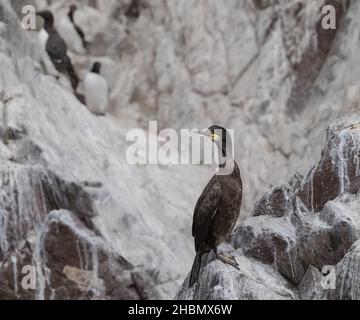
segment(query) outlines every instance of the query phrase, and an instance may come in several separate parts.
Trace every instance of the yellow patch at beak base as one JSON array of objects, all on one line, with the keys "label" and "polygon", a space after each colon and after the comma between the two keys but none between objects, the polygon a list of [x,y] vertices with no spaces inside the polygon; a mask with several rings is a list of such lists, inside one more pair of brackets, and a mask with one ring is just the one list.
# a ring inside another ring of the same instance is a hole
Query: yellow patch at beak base
[{"label": "yellow patch at beak base", "polygon": [[215,133],[213,133],[211,134],[211,138],[214,142],[215,141],[219,140],[220,137],[218,137],[220,136]]}]

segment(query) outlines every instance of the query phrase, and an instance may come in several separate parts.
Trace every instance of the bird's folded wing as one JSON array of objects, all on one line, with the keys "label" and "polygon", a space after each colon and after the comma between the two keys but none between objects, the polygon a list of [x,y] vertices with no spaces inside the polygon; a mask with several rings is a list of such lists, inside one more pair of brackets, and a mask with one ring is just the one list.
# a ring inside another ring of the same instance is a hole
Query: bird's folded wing
[{"label": "bird's folded wing", "polygon": [[209,232],[211,225],[212,220],[218,208],[220,200],[221,194],[221,185],[218,180],[217,176],[214,176],[204,190],[199,199],[196,205],[194,213],[193,222],[192,234],[195,239],[195,248],[197,252],[202,244],[205,240]]},{"label": "bird's folded wing", "polygon": [[67,48],[65,43],[63,39],[56,34],[57,35],[51,35],[51,39],[48,40],[46,45],[46,49],[48,53],[52,60],[63,60],[64,58],[67,54]]}]

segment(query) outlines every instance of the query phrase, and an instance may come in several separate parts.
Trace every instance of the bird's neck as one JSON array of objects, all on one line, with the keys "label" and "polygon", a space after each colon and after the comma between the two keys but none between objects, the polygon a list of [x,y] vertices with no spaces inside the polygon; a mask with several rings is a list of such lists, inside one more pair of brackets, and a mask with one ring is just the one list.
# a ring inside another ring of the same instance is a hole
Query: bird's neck
[{"label": "bird's neck", "polygon": [[235,162],[233,158],[229,156],[225,159],[222,160],[224,161],[220,163],[216,169],[216,175],[221,175],[225,176],[230,175],[233,173],[235,166]]},{"label": "bird's neck", "polygon": [[221,150],[219,147],[218,150],[218,165],[216,169],[217,174],[220,175],[231,175],[234,169],[234,161],[232,153],[232,148],[231,141],[229,144],[225,143],[223,144]]},{"label": "bird's neck", "polygon": [[49,33],[54,33],[55,31],[55,30],[53,22],[45,22],[44,27],[45,30]]}]

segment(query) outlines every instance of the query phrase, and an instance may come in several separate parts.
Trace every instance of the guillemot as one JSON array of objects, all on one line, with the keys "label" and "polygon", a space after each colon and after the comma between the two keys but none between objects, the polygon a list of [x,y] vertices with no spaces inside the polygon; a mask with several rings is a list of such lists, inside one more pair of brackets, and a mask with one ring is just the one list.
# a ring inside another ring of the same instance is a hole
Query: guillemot
[{"label": "guillemot", "polygon": [[91,112],[97,115],[105,115],[109,100],[109,91],[108,84],[105,78],[100,74],[101,66],[101,62],[95,62],[92,67],[91,71],[85,76],[84,83],[84,89],[86,104]]},{"label": "guillemot", "polygon": [[86,53],[88,44],[85,38],[85,34],[81,28],[77,24],[75,21],[75,13],[77,9],[77,5],[71,5],[67,14],[62,17],[58,23],[56,23],[56,27],[60,35],[65,41],[69,49],[74,52],[78,54],[83,55]]},{"label": "guillemot", "polygon": [[[67,54],[67,47],[65,42],[55,29],[54,24],[54,16],[50,11],[46,10],[35,13],[39,16],[43,18],[45,22],[43,29],[39,33],[39,44],[42,51],[41,55],[44,60],[47,70],[50,74],[55,75],[58,77],[59,73],[67,74],[70,80],[72,86],[75,91],[79,83],[79,79],[77,75],[70,59]],[[49,64],[47,60],[51,60],[52,66]]]}]

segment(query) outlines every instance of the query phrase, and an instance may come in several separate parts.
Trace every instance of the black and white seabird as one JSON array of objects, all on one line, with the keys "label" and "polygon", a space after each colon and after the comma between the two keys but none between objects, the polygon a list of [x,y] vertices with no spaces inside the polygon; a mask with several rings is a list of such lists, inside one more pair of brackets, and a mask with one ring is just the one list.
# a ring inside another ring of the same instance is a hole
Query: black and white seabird
[{"label": "black and white seabird", "polygon": [[84,86],[85,100],[87,106],[91,112],[97,115],[105,115],[109,100],[109,91],[108,84],[105,78],[100,74],[101,66],[101,62],[95,62],[92,67],[91,71],[85,77],[84,82]]},{"label": "black and white seabird", "polygon": [[77,5],[71,5],[67,14],[62,16],[56,23],[56,28],[61,36],[65,41],[68,47],[71,51],[81,55],[84,55],[86,52],[88,44],[85,39],[85,35],[82,29],[76,24],[74,16],[77,9]]},{"label": "black and white seabird", "polygon": [[[45,52],[42,52],[42,57],[46,60],[45,56],[47,55],[58,73],[67,74],[70,80],[72,86],[75,91],[79,83],[79,80],[70,59],[67,54],[67,47],[65,41],[61,37],[56,30],[54,26],[54,16],[50,11],[46,10],[45,11],[37,12],[37,15],[43,18],[45,22],[44,27],[39,34],[39,42],[41,49]],[[50,67],[46,64],[47,69]]]},{"label": "black and white seabird", "polygon": [[87,40],[86,42],[85,34],[81,28],[77,25],[74,19],[74,15],[77,9],[77,6],[73,4],[73,5],[70,6],[70,10],[69,11],[68,16],[74,27],[77,33],[81,40],[84,49],[87,49],[88,45]]},{"label": "black and white seabird", "polygon": [[242,182],[239,168],[232,156],[231,137],[227,130],[219,126],[213,126],[201,132],[201,134],[210,138],[217,146],[219,153],[219,167],[217,172],[212,178],[203,191],[197,203],[194,211],[192,232],[195,242],[196,256],[192,268],[189,281],[189,286],[192,287],[198,280],[200,269],[202,256],[214,249],[217,259],[236,268],[239,268],[235,258],[228,254],[223,253],[219,253],[217,247],[221,244],[227,241],[239,217],[242,201]]}]

